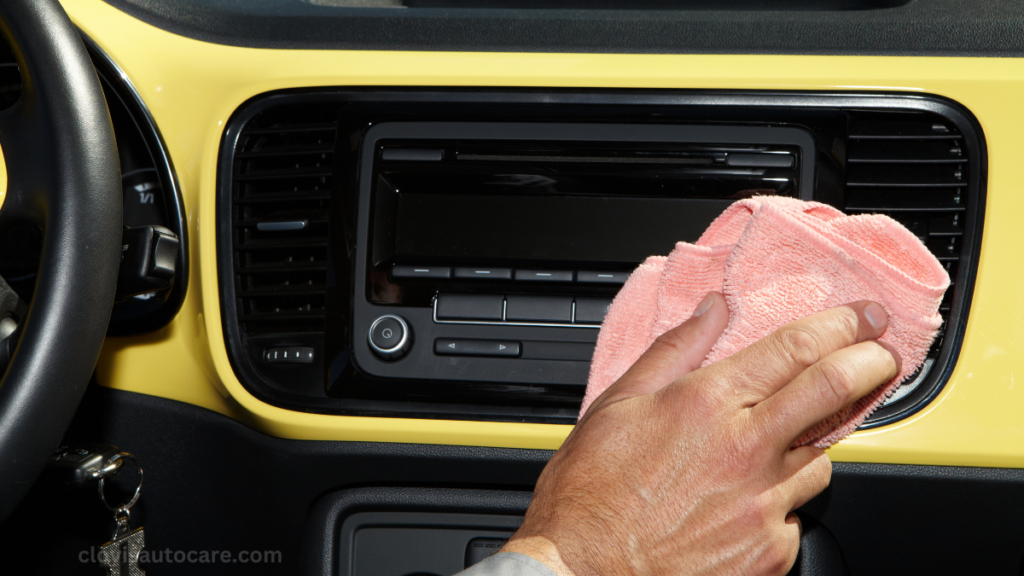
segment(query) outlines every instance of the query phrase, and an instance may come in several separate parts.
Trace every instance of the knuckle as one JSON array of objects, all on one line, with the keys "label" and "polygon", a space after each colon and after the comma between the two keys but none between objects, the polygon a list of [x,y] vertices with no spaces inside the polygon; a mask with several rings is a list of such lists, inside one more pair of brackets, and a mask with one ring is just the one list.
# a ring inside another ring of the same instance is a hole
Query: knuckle
[{"label": "knuckle", "polygon": [[656,338],[654,344],[650,347],[656,350],[660,348],[664,349],[664,352],[676,355],[681,355],[685,353],[687,348],[683,338],[678,334],[676,330],[669,330]]},{"label": "knuckle", "polygon": [[748,521],[750,526],[761,529],[766,528],[770,525],[774,515],[774,508],[768,497],[763,496],[753,499],[748,507]]},{"label": "knuckle", "polygon": [[685,384],[666,389],[666,393],[671,394],[674,398],[675,405],[689,417],[701,421],[707,421],[714,418],[720,414],[726,399],[725,393],[727,389],[721,379],[709,374],[692,374],[686,378]]},{"label": "knuckle", "polygon": [[829,486],[833,469],[832,462],[828,456],[823,453],[815,460],[815,465],[818,470],[818,474],[815,476],[819,479],[821,491]]},{"label": "knuckle", "polygon": [[815,334],[803,327],[791,326],[776,332],[776,338],[777,347],[784,359],[788,360],[797,365],[806,367],[815,364],[820,358],[820,342]]},{"label": "knuckle", "polygon": [[830,404],[834,404],[838,407],[845,406],[854,393],[854,384],[855,380],[851,371],[845,363],[825,360],[815,365],[821,393]]},{"label": "knuckle", "polygon": [[786,574],[794,562],[798,546],[794,546],[787,537],[777,537],[769,546],[764,555],[764,573],[774,575],[782,575]]},{"label": "knuckle", "polygon": [[849,344],[856,342],[859,332],[860,321],[856,312],[848,306],[839,307],[836,317],[836,331],[843,336],[846,343]]}]

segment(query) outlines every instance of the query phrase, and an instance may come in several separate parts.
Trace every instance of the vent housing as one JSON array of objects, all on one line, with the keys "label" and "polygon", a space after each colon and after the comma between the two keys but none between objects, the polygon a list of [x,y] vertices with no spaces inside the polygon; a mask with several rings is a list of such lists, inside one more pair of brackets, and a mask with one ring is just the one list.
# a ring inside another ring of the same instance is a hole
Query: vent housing
[{"label": "vent housing", "polygon": [[[903,223],[941,260],[953,283],[941,305],[944,324],[922,370],[864,424],[875,427],[914,413],[934,398],[951,372],[961,343],[973,285],[985,201],[985,150],[982,130],[970,113],[954,102],[935,97],[857,94],[735,93],[509,92],[351,89],[267,94],[244,105],[230,122],[223,142],[218,195],[218,253],[225,341],[239,381],[258,397],[277,406],[313,412],[402,417],[574,423],[583,389],[550,386],[376,378],[360,372],[349,351],[366,342],[351,334],[353,304],[367,297],[366,287],[352,285],[355,251],[362,250],[354,225],[361,137],[370,126],[389,121],[718,123],[800,127],[812,133],[818,150],[814,198],[850,213],[883,213]],[[268,347],[312,347],[316,360],[303,366],[262,362]],[[355,243],[330,252],[329,238]],[[324,359],[325,339],[341,354]],[[345,144],[334,159],[335,139]]]},{"label": "vent housing", "polygon": [[239,134],[233,163],[232,212],[235,290],[240,321],[247,335],[322,333],[324,328],[326,271],[330,185],[337,117],[336,107],[285,107],[269,111],[252,119]]},{"label": "vent housing", "polygon": [[951,284],[940,306],[943,324],[922,368],[888,400],[887,407],[872,416],[871,422],[882,421],[899,401],[911,394],[928,379],[942,350],[958,279],[967,212],[971,198],[968,187],[971,163],[963,135],[954,123],[933,115],[881,112],[856,112],[850,114],[845,204],[844,211],[851,214],[874,213],[886,214],[901,223],[917,236],[939,260],[950,276]]}]

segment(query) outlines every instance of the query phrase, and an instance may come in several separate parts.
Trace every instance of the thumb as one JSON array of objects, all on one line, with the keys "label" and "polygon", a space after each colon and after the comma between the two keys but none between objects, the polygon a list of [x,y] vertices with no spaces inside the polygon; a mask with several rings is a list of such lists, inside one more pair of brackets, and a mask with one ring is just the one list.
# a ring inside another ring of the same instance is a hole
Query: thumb
[{"label": "thumb", "polygon": [[729,319],[729,312],[724,296],[717,292],[709,292],[696,308],[693,316],[682,324],[660,336],[626,373],[598,398],[588,412],[608,403],[655,392],[699,368],[727,326]]}]

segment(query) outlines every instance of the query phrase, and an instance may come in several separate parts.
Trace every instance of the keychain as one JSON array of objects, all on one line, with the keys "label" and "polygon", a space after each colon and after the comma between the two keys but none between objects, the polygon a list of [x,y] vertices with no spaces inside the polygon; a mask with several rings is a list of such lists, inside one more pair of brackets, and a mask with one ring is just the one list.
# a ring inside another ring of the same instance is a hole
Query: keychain
[{"label": "keychain", "polygon": [[[146,576],[138,564],[139,556],[145,544],[143,526],[132,530],[129,525],[130,509],[137,501],[140,495],[143,478],[143,470],[137,459],[131,453],[120,452],[108,458],[102,470],[113,470],[108,474],[96,474],[99,479],[98,488],[99,497],[105,506],[113,512],[116,525],[112,540],[100,547],[100,562],[107,570],[108,576]],[[139,477],[138,484],[130,501],[118,507],[111,506],[104,494],[104,485],[106,478],[110,477],[119,470],[125,459],[132,461],[138,471]]]}]

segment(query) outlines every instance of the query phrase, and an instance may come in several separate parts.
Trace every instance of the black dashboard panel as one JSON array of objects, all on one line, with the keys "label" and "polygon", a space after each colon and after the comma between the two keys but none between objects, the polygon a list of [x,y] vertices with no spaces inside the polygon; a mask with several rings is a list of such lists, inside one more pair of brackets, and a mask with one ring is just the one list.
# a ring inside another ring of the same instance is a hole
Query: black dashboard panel
[{"label": "black dashboard panel", "polygon": [[[365,442],[298,441],[271,437],[215,412],[173,400],[92,386],[67,436],[68,440],[110,443],[139,456],[146,465],[146,487],[140,503],[132,509],[132,524],[145,526],[148,550],[249,550],[280,551],[280,561],[255,564],[193,563],[184,568],[194,575],[339,574],[339,530],[350,513],[377,512],[518,515],[527,505],[536,480],[553,451]],[[1024,534],[1024,472],[1015,469],[869,464],[836,462],[829,488],[801,509],[832,533],[852,575],[959,574],[1020,575]],[[97,565],[79,561],[79,552],[95,546],[110,530],[110,515],[91,491],[86,494],[36,486],[0,531],[0,552],[8,556],[31,556],[38,574],[96,575]],[[183,566],[163,564],[147,566],[147,571],[172,573]]]},{"label": "black dashboard panel", "polygon": [[[380,146],[366,144],[368,132],[402,123],[501,122],[517,126],[567,124],[579,127],[620,125],[672,127],[702,125],[708,130],[745,128],[796,129],[811,136],[810,153],[795,156],[815,164],[811,198],[853,213],[881,212],[900,220],[937,255],[955,282],[940,309],[948,322],[919,375],[865,425],[874,427],[915,412],[936,395],[952,370],[966,323],[984,209],[986,155],[983,135],[970,113],[951,101],[918,95],[670,91],[455,91],[361,89],[269,94],[247,102],[231,120],[223,143],[218,198],[218,258],[226,345],[238,379],[255,395],[276,405],[304,411],[408,417],[573,423],[578,409],[596,331],[592,322],[595,301],[615,295],[617,285],[584,282],[599,273],[610,277],[630,270],[637,262],[603,263],[604,270],[569,262],[466,259],[400,260],[385,248],[396,236],[389,210],[369,211],[401,197],[388,179],[402,176],[403,191],[423,186],[432,199],[435,179],[404,178],[409,174],[442,174],[460,164],[458,147],[491,142],[486,137],[448,148],[434,129],[426,140],[382,139]],[[535,176],[564,174],[563,151],[551,152],[551,140],[543,142],[545,162],[522,162],[523,149],[511,155],[473,153],[472,165],[490,174],[493,158],[513,159],[518,184],[536,185]],[[398,320],[374,323],[382,315],[399,316],[411,330],[411,348],[379,360],[366,336],[373,326],[396,331]],[[540,179],[563,197],[575,193],[581,168],[575,166],[568,180]],[[562,282],[520,282],[520,274],[563,274]],[[551,322],[534,321],[544,306],[560,310]],[[468,298],[475,298],[476,312],[458,312]],[[494,273],[493,280],[477,280],[475,272]],[[590,141],[588,162],[599,155]],[[625,147],[643,150],[642,138]],[[578,322],[569,310],[570,304],[583,315]],[[408,274],[425,272],[429,278],[408,278]],[[476,348],[452,355],[468,343]],[[337,146],[326,143],[336,132]],[[748,149],[739,162],[751,161]]]},{"label": "black dashboard panel", "polygon": [[[760,10],[721,10],[719,1],[708,11],[709,2],[644,2],[643,7],[659,4],[672,9],[642,10],[575,9],[571,2],[566,9],[530,9],[418,8],[414,6],[456,6],[457,2],[405,2],[411,9],[339,7],[344,2],[291,0],[264,0],[240,3],[234,0],[105,0],[112,5],[152,25],[202,41],[257,48],[606,53],[795,54],[1021,57],[1024,53],[1024,5],[1015,0],[918,0],[907,3],[880,0],[859,2],[827,1],[783,2],[784,11],[773,2],[741,1],[740,6],[762,6]],[[626,3],[604,2],[597,6],[622,6]],[[531,6],[525,2],[510,2],[506,5]]]}]

